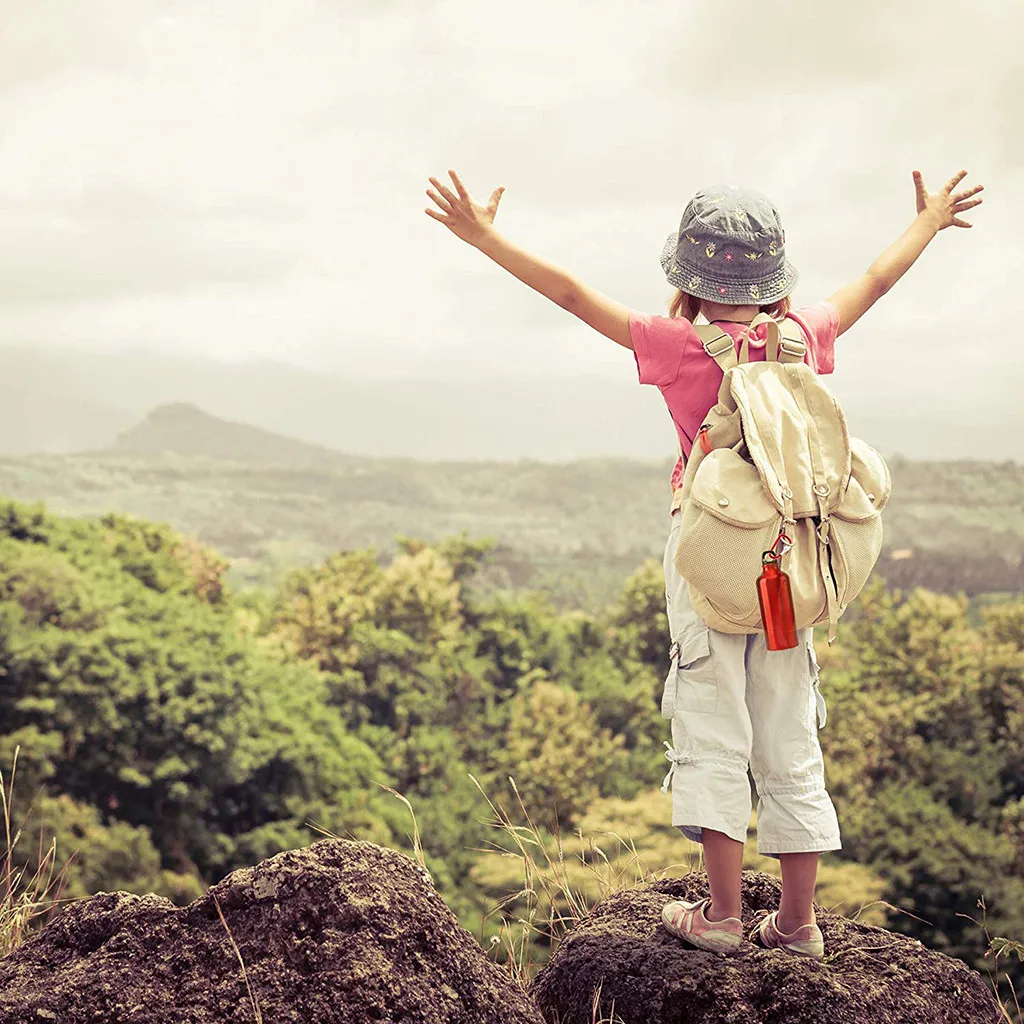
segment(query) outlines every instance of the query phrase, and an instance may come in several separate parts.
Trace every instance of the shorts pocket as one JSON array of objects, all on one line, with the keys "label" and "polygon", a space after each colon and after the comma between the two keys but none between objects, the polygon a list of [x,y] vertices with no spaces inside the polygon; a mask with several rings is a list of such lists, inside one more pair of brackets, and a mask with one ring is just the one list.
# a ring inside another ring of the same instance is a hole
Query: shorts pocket
[{"label": "shorts pocket", "polygon": [[822,728],[827,722],[827,710],[825,701],[820,691],[820,672],[812,641],[808,641],[806,645],[808,654],[811,684],[815,705],[815,711],[818,729]]},{"label": "shorts pocket", "polygon": [[710,649],[710,629],[706,626],[680,637],[676,672],[674,710],[702,714],[713,714],[717,712],[719,693],[719,684],[716,664]]}]

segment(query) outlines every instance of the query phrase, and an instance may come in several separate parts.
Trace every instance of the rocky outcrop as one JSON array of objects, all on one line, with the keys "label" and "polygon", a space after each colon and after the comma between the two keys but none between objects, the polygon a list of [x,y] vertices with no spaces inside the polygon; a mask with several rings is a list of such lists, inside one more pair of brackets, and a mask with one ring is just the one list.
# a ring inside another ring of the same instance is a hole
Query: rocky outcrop
[{"label": "rocky outcrop", "polygon": [[326,839],[231,874],[186,908],[178,908],[162,897],[104,893],[69,906],[54,922],[0,963],[0,1024],[53,1021],[57,1024],[212,1024],[222,1022],[320,1024],[402,1021],[411,1024],[542,1024],[537,1010],[508,974],[484,955],[471,935],[461,928],[420,867],[402,854],[367,843]]},{"label": "rocky outcrop", "polygon": [[[666,932],[659,919],[662,906],[671,899],[700,899],[708,894],[706,874],[693,874],[617,893],[597,905],[589,917],[563,940],[551,961],[538,975],[530,989],[547,1020],[566,1024],[592,1024],[593,993],[600,987],[600,1004],[607,1018],[626,1024],[952,1024],[995,1024],[1001,1019],[996,1002],[984,979],[959,961],[925,948],[918,941],[841,917],[816,906],[816,913],[825,941],[825,960],[818,962],[747,943],[732,957],[698,950]],[[757,923],[760,911],[778,909],[780,881],[764,873],[743,873],[743,920],[749,931]]]},{"label": "rocky outcrop", "polygon": [[[327,839],[232,873],[185,909],[159,897],[106,892],[71,905],[51,924],[0,963],[0,1024],[218,1024],[222,1023],[315,1024],[543,1024],[591,1024],[595,1019],[635,1024],[998,1024],[1000,1011],[984,979],[965,965],[908,938],[815,908],[827,944],[825,961],[817,962],[746,943],[730,958],[696,949],[667,934],[660,922],[661,907],[670,899],[706,896],[707,876],[696,873],[613,894],[565,938],[531,987],[532,1001],[458,923],[418,864],[396,852],[367,843]],[[762,911],[777,908],[781,886],[774,876],[748,871],[743,880],[743,921],[751,929]],[[600,1012],[594,1017],[594,992],[600,990]]]}]

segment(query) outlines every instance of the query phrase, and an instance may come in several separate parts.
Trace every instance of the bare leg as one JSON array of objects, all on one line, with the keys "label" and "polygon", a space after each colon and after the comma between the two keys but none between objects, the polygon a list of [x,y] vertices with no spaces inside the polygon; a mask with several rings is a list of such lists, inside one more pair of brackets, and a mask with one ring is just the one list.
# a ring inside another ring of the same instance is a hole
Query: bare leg
[{"label": "bare leg", "polygon": [[705,865],[709,879],[712,901],[705,914],[709,921],[719,921],[729,917],[741,917],[740,887],[744,844],[729,837],[724,833],[704,827],[702,834]]},{"label": "bare leg", "polygon": [[780,854],[783,883],[783,889],[778,916],[778,928],[785,934],[791,933],[803,925],[816,922],[812,903],[814,894],[819,855],[817,852]]}]

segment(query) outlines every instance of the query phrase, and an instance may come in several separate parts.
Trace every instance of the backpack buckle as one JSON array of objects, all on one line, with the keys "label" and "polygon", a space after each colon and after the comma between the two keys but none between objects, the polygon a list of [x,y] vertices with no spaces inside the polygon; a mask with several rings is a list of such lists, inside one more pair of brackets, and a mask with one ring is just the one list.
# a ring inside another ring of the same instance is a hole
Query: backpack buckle
[{"label": "backpack buckle", "polygon": [[780,353],[784,353],[788,355],[801,357],[802,358],[806,350],[806,346],[804,342],[782,336],[779,340],[779,347]]},{"label": "backpack buckle", "polygon": [[721,335],[707,342],[702,343],[704,350],[708,356],[714,359],[731,349],[734,349],[734,341],[725,331]]}]

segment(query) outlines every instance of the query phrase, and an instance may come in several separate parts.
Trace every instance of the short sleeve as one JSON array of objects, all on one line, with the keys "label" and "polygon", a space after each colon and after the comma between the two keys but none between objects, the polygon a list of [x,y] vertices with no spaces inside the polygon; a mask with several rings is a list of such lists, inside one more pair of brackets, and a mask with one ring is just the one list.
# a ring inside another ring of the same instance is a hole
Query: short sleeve
[{"label": "short sleeve", "polygon": [[787,314],[801,325],[808,339],[808,361],[817,374],[824,375],[834,372],[835,360],[835,345],[839,324],[839,317],[837,309],[831,302],[823,301],[816,304],[802,307]]},{"label": "short sleeve", "polygon": [[686,345],[690,337],[695,336],[692,324],[684,317],[667,317],[630,312],[628,322],[640,383],[664,387],[672,384],[677,378]]}]

